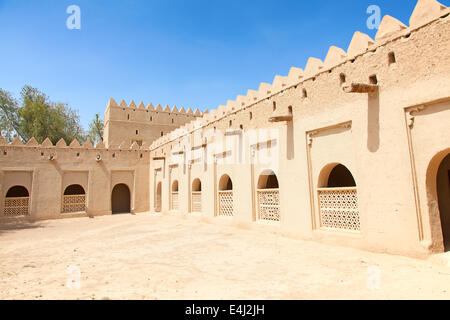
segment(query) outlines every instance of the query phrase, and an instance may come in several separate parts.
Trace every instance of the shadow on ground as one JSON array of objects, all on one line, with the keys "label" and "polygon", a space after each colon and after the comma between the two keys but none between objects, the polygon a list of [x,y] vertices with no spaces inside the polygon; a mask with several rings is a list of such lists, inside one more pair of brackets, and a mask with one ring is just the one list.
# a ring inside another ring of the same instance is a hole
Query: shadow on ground
[{"label": "shadow on ground", "polygon": [[0,235],[10,232],[11,232],[22,230],[31,229],[44,228],[43,224],[37,222],[29,221],[14,221],[10,222],[2,222],[0,225]]}]

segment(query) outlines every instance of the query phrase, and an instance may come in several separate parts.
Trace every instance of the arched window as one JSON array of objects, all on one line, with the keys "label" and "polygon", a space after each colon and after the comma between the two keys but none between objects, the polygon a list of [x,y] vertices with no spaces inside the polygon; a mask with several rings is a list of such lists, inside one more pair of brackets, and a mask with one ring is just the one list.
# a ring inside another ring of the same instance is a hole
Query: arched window
[{"label": "arched window", "polygon": [[79,185],[71,185],[67,187],[64,192],[64,195],[84,195],[85,193],[85,191],[83,187]]},{"label": "arched window", "polygon": [[351,173],[344,165],[340,164],[336,166],[335,166],[330,173],[328,178],[327,187],[331,188],[346,187],[356,187],[356,183]]},{"label": "arched window", "polygon": [[259,176],[258,183],[258,189],[278,189],[279,185],[277,177],[274,172],[269,170],[270,171],[265,171]]},{"label": "arched window", "polygon": [[179,210],[179,185],[177,180],[175,180],[172,185],[171,202],[171,207],[170,205],[171,210]]},{"label": "arched window", "polygon": [[338,163],[334,163],[323,168],[319,176],[318,191],[319,205],[321,226],[327,228],[351,231],[360,231],[360,217],[358,203],[358,197],[355,179],[349,169],[343,165]]},{"label": "arched window", "polygon": [[25,197],[29,197],[29,193],[27,189],[25,187],[21,186],[15,186],[11,188],[10,188],[7,193],[6,196],[8,198],[14,198]]},{"label": "arched window", "polygon": [[191,198],[192,208],[192,212],[201,212],[202,210],[202,185],[200,179],[199,180],[198,178],[193,181],[192,186],[192,194]]},{"label": "arched window", "polygon": [[179,191],[178,182],[179,181],[175,180],[172,185],[172,192],[177,192]]},{"label": "arched window", "polygon": [[62,211],[63,213],[84,212],[86,211],[86,196],[84,188],[80,185],[70,185],[65,189],[63,197],[63,206]]},{"label": "arched window", "polygon": [[25,187],[21,186],[14,186],[8,190],[5,197],[4,210],[4,216],[25,216],[29,214],[29,192]]},{"label": "arched window", "polygon": [[222,191],[232,191],[233,189],[233,184],[231,178],[227,175],[226,174],[222,176],[219,182],[219,190]]},{"label": "arched window", "polygon": [[219,208],[218,212],[219,216],[229,216],[227,217],[233,216],[234,212],[233,193],[233,184],[231,178],[225,174],[220,178],[219,183],[218,200]]},{"label": "arched window", "polygon": [[202,190],[202,185],[200,179],[195,179],[192,184],[192,190],[196,192],[201,192]]},{"label": "arched window", "polygon": [[261,173],[258,180],[257,188],[258,216],[260,220],[269,221],[280,221],[280,211],[279,190],[279,186],[278,179],[274,172],[270,170],[266,170]]}]

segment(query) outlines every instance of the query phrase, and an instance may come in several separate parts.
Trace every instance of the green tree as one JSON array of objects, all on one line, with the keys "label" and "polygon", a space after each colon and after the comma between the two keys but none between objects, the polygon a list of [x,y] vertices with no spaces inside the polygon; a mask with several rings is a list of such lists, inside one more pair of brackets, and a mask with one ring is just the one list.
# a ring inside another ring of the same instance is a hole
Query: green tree
[{"label": "green tree", "polygon": [[96,113],[95,117],[89,125],[88,137],[91,141],[92,143],[96,144],[102,141],[103,141],[103,134],[104,124],[102,119],[100,119],[100,115]]},{"label": "green tree", "polygon": [[62,138],[68,143],[77,138],[81,143],[85,141],[85,133],[79,122],[79,117],[77,113],[66,105],[67,104],[51,102],[47,96],[36,89],[25,85],[21,92],[21,107],[9,92],[0,89],[0,102],[1,112],[0,116],[4,118],[0,123],[2,133],[8,141],[18,135],[24,142],[34,137],[40,144],[47,136],[54,144]]},{"label": "green tree", "polygon": [[18,105],[18,101],[14,99],[10,93],[0,88],[0,132],[2,136],[4,136],[7,141],[10,142],[18,135],[23,139],[22,135],[15,129],[19,127]]}]

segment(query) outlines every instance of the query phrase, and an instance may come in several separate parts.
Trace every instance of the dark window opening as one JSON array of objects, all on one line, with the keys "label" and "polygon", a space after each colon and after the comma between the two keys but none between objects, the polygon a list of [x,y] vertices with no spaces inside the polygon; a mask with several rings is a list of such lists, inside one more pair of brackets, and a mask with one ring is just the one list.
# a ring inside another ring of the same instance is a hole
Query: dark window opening
[{"label": "dark window opening", "polygon": [[328,182],[327,186],[330,188],[353,187],[356,187],[356,183],[350,171],[343,165],[339,164],[332,170],[328,178]]},{"label": "dark window opening", "polygon": [[79,185],[71,185],[67,187],[64,192],[64,195],[84,195],[85,193],[85,191],[83,187]]},{"label": "dark window opening", "polygon": [[15,186],[11,188],[7,191],[6,198],[18,198],[29,197],[29,193],[27,189],[25,187],[21,186]]},{"label": "dark window opening", "polygon": [[396,63],[396,57],[394,52],[390,52],[388,56],[388,59],[389,65]]},{"label": "dark window opening", "polygon": [[258,189],[278,189],[279,187],[279,183],[276,175],[272,172],[268,173],[270,174],[261,174],[258,180]]},{"label": "dark window opening", "polygon": [[222,191],[229,191],[233,190],[233,184],[231,178],[227,175],[223,175],[219,182],[219,190]]}]

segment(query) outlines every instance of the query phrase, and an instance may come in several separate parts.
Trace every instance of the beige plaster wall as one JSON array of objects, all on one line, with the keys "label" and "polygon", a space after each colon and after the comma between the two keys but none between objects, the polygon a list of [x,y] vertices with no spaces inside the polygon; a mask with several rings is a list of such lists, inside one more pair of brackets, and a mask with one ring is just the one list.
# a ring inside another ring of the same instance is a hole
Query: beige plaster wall
[{"label": "beige plaster wall", "polygon": [[[0,189],[2,197],[0,203],[0,220],[7,220],[3,213],[5,195],[11,186],[22,185],[29,190],[31,203],[29,219],[36,220],[72,217],[77,216],[98,215],[111,214],[111,191],[115,184],[124,183],[129,186],[131,193],[131,204],[132,212],[144,212],[149,210],[149,152],[145,150],[111,150],[80,147],[76,148],[43,147],[39,146],[0,146]],[[73,184],[79,184],[85,189],[87,197],[86,201],[87,209],[85,213],[61,213],[62,209],[63,194],[66,187]],[[48,160],[50,155],[56,158],[52,161]],[[101,156],[102,160],[97,162],[97,156]]]},{"label": "beige plaster wall", "polygon": [[[258,102],[228,111],[227,116],[214,118],[215,111],[202,120],[202,128],[198,129],[200,145],[207,139],[207,146],[200,147],[209,153],[208,158],[222,159],[217,153],[228,152],[228,157],[233,157],[238,153],[236,145],[230,151],[227,146],[211,155],[209,150],[218,142],[207,136],[215,130],[222,133],[243,128],[245,132],[255,129],[276,129],[276,146],[271,146],[277,164],[275,168],[236,162],[232,164],[214,162],[194,164],[189,173],[178,173],[178,179],[185,186],[180,189],[181,208],[188,208],[189,197],[188,186],[196,176],[202,176],[204,216],[212,218],[217,211],[217,184],[222,174],[227,174],[233,179],[235,212],[232,222],[241,225],[258,227],[260,223],[256,221],[255,188],[259,173],[265,169],[274,169],[280,182],[281,218],[279,225],[270,225],[270,230],[295,237],[351,246],[377,251],[422,256],[432,251],[432,235],[442,231],[431,231],[426,186],[427,169],[433,156],[449,147],[450,128],[448,122],[450,87],[450,18],[446,16],[420,28],[409,30],[380,46],[329,69],[324,69],[317,74]],[[330,163],[342,163],[351,171],[357,183],[361,225],[361,233],[325,230],[318,224],[317,197],[318,180],[321,170]],[[167,166],[180,146],[186,145],[186,155],[197,144],[193,133],[181,138],[164,137],[152,145],[151,158],[165,157]],[[345,74],[347,82],[369,83],[369,77],[377,75],[379,87],[378,92],[369,94],[346,93],[341,89],[340,74]],[[417,115],[412,134],[408,122],[408,108],[423,104],[433,106],[424,111],[424,116]],[[269,123],[269,117],[288,115],[288,106],[293,108],[293,122]],[[244,137],[244,153],[249,156],[254,144]],[[394,51],[397,63],[390,64],[388,56]],[[151,161],[150,178],[154,177],[155,161]],[[163,211],[167,211],[167,199],[163,200]],[[262,144],[269,139],[261,139],[257,141]],[[437,247],[442,249],[442,238]],[[307,89],[307,98],[302,92]],[[185,214],[190,210],[181,209]]]}]

